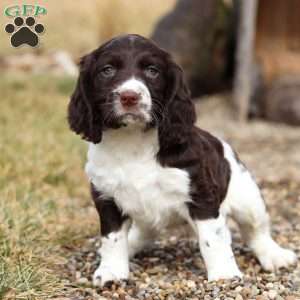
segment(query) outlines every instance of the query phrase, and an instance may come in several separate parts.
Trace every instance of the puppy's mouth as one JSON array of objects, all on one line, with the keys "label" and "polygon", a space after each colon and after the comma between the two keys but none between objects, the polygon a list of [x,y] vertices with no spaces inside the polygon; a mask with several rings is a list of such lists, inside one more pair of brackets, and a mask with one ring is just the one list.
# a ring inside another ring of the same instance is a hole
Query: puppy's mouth
[{"label": "puppy's mouth", "polygon": [[126,112],[118,116],[120,121],[122,124],[123,125],[127,125],[137,123],[146,123],[149,121],[149,117],[143,112]]},{"label": "puppy's mouth", "polygon": [[138,103],[137,105],[130,107],[123,107],[118,100],[115,104],[114,110],[117,117],[120,123],[121,121],[122,125],[125,125],[137,123],[143,123],[143,124],[147,123],[151,121],[151,115],[148,107],[142,103]]}]

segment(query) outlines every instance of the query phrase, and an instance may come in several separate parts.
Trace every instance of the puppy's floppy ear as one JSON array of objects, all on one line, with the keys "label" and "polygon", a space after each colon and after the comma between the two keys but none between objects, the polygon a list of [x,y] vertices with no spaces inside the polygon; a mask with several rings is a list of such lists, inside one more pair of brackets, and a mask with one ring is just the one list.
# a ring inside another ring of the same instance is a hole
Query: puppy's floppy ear
[{"label": "puppy's floppy ear", "polygon": [[169,59],[168,73],[167,78],[167,86],[165,98],[166,100],[166,109],[163,118],[159,127],[159,134],[162,146],[169,148],[175,145],[179,146],[184,145],[187,141],[187,136],[196,119],[196,114],[194,104],[191,99],[189,90],[185,82],[183,72],[181,68],[176,63]]},{"label": "puppy's floppy ear", "polygon": [[73,131],[80,135],[86,140],[95,143],[100,143],[102,136],[102,115],[99,107],[95,103],[95,98],[93,94],[94,87],[92,77],[95,58],[93,53],[81,58],[80,67],[80,72],[79,77],[68,107],[68,119],[70,127]]},{"label": "puppy's floppy ear", "polygon": [[176,63],[171,60],[169,63],[168,74],[167,100],[168,102],[167,109],[168,107],[168,118],[170,118],[172,123],[180,123],[183,125],[189,126],[193,125],[196,120],[195,108],[190,96],[190,92],[185,81],[183,72],[181,68]]}]

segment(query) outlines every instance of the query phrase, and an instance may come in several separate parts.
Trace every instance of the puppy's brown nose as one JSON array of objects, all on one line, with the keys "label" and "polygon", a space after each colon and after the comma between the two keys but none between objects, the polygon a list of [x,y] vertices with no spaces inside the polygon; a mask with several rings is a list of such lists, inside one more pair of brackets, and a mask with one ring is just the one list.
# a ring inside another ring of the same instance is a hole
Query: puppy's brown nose
[{"label": "puppy's brown nose", "polygon": [[133,106],[137,104],[139,99],[139,94],[133,91],[127,90],[129,91],[125,91],[120,94],[120,100],[121,104],[125,107],[129,107]]}]

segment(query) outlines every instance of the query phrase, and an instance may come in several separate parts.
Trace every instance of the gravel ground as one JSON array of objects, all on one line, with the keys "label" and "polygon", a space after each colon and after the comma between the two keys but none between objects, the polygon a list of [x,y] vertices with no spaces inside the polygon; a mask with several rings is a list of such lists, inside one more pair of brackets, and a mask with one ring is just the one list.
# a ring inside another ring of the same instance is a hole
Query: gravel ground
[{"label": "gravel ground", "polygon": [[[229,281],[207,282],[205,270],[195,238],[190,237],[186,229],[170,233],[132,260],[130,281],[113,284],[102,289],[96,289],[91,286],[91,276],[100,259],[96,252],[99,245],[99,238],[90,238],[81,248],[74,251],[66,266],[67,283],[74,288],[74,295],[72,299],[120,299],[124,300],[139,299],[156,300],[191,299],[232,299],[239,300],[252,299],[263,300],[272,299],[279,300],[283,299],[290,300],[300,299],[300,261],[296,266],[281,271],[277,274],[263,272],[248,247],[241,243],[240,236],[234,224],[230,224],[233,232],[233,248],[239,265],[245,276],[243,280],[237,279]],[[292,249],[300,256],[300,129],[279,125],[269,124],[257,121],[242,125],[238,125],[230,120],[230,113],[218,97],[216,97],[198,104],[199,125],[228,140],[238,152],[241,158],[255,175],[265,197],[271,215],[273,236],[280,244]]]}]

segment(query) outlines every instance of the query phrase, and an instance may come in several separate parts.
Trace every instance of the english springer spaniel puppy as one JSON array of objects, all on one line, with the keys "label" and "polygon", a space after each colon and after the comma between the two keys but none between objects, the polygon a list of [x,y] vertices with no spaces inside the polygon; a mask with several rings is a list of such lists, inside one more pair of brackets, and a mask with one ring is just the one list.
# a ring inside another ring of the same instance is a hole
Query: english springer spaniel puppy
[{"label": "english springer spaniel puppy", "polygon": [[129,275],[129,258],[140,251],[158,236],[163,228],[178,221],[186,221],[198,236],[200,250],[206,266],[209,280],[227,279],[242,275],[234,257],[231,245],[231,235],[226,224],[226,217],[231,215],[240,227],[243,236],[265,270],[272,271],[285,267],[295,262],[296,256],[292,251],[280,247],[270,236],[269,217],[261,193],[249,172],[239,160],[232,149],[226,142],[195,126],[196,117],[194,105],[184,80],[181,68],[175,64],[170,55],[160,48],[150,40],[138,35],[131,34],[114,38],[83,58],[80,65],[80,75],[68,109],[68,118],[71,129],[88,141],[89,147],[85,169],[91,184],[91,193],[100,217],[102,239],[100,248],[101,262],[93,277],[94,285],[102,285],[111,280],[127,279]]}]

